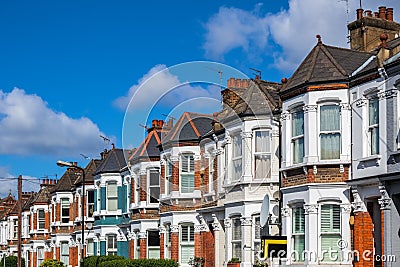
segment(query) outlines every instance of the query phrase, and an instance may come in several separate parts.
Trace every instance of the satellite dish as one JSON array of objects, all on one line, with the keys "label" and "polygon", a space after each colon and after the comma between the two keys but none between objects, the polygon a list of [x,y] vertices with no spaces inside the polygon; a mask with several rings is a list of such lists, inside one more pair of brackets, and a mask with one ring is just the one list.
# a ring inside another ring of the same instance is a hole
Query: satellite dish
[{"label": "satellite dish", "polygon": [[269,215],[269,203],[270,205],[269,197],[270,196],[266,195],[265,196],[262,203],[260,215],[260,221],[261,227],[263,227],[267,224]]}]

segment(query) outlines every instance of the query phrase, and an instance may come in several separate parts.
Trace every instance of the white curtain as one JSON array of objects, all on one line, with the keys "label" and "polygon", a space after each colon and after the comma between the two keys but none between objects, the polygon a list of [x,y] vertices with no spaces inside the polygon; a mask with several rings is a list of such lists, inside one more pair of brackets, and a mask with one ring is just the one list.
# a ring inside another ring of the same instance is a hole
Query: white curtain
[{"label": "white curtain", "polygon": [[321,138],[321,159],[340,159],[340,131],[340,114],[340,110],[338,105],[327,105],[321,106],[320,113],[320,131],[322,132],[320,136]]}]

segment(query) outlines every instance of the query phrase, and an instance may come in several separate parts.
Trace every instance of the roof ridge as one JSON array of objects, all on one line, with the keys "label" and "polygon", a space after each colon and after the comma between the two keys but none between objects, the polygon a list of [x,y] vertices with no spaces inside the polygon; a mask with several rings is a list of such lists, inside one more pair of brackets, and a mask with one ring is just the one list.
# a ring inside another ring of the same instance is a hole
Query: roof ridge
[{"label": "roof ridge", "polygon": [[346,76],[348,75],[341,65],[339,64],[333,56],[328,50],[327,48],[322,45],[321,51],[322,49],[322,51],[329,59],[334,65],[341,73],[342,75]]}]

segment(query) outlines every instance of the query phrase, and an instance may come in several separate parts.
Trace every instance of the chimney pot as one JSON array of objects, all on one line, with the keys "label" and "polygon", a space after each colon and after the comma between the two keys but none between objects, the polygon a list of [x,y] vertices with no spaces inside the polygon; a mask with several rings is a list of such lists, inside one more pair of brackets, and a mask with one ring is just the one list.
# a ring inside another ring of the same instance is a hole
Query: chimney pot
[{"label": "chimney pot", "polygon": [[389,21],[393,21],[393,8],[387,8],[386,11],[386,19]]},{"label": "chimney pot", "polygon": [[159,120],[158,122],[158,126],[162,128],[164,124],[164,121],[163,120]]},{"label": "chimney pot", "polygon": [[370,10],[366,10],[365,13],[366,17],[372,17],[372,11]]},{"label": "chimney pot", "polygon": [[379,12],[374,12],[374,16],[375,18],[379,18]]},{"label": "chimney pot", "polygon": [[388,35],[383,33],[383,34],[380,35],[380,38],[381,42],[380,47],[386,48],[387,47],[387,43],[386,43],[388,39]]},{"label": "chimney pot", "polygon": [[287,78],[285,77],[281,79],[282,84],[286,84],[287,82]]},{"label": "chimney pot", "polygon": [[158,120],[152,120],[152,127],[156,127],[158,123]]},{"label": "chimney pot", "polygon": [[386,8],[385,6],[381,6],[380,8],[379,6],[379,18],[384,19],[386,19]]},{"label": "chimney pot", "polygon": [[363,16],[363,11],[365,10],[361,9],[357,9],[357,20],[361,19]]}]

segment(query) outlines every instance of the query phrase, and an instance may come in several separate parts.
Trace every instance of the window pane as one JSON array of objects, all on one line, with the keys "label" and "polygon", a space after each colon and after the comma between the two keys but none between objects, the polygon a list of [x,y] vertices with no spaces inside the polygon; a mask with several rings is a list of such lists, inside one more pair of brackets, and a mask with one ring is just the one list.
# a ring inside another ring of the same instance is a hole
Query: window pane
[{"label": "window pane", "polygon": [[150,180],[149,182],[150,186],[155,185],[159,185],[159,172],[156,170],[151,170],[150,173]]},{"label": "window pane", "polygon": [[186,264],[189,262],[190,258],[193,258],[194,256],[194,245],[181,245],[181,263]]},{"label": "window pane", "polygon": [[378,98],[374,98],[369,100],[369,125],[379,124],[379,102]]},{"label": "window pane", "polygon": [[304,133],[304,112],[301,110],[292,114],[292,135],[293,137],[303,135]]},{"label": "window pane", "polygon": [[326,204],[321,206],[321,231],[324,232],[340,232],[340,205]]},{"label": "window pane", "polygon": [[240,157],[242,154],[242,140],[240,136],[238,135],[237,135],[232,138],[233,140],[233,157]]},{"label": "window pane", "polygon": [[117,188],[117,184],[113,182],[114,183],[108,183],[107,186],[107,196],[110,197],[117,197],[118,195]]},{"label": "window pane", "polygon": [[271,163],[270,155],[255,155],[255,178],[261,179],[270,177]]},{"label": "window pane", "polygon": [[160,193],[160,188],[158,187],[151,187],[150,190],[150,203],[158,203],[158,201]]},{"label": "window pane", "polygon": [[305,215],[304,208],[300,207],[298,207],[293,209],[293,233],[304,233],[305,231]]},{"label": "window pane", "polygon": [[304,257],[303,253],[305,249],[305,236],[303,235],[295,235],[293,236],[294,240],[294,249],[296,252],[296,254],[294,254],[294,260],[297,261],[304,261]]},{"label": "window pane", "polygon": [[192,193],[194,190],[194,175],[192,174],[182,174],[181,177],[181,192],[184,193]]},{"label": "window pane", "polygon": [[298,163],[303,162],[304,152],[304,138],[298,138],[293,141],[293,147],[294,151],[293,158],[294,163]]},{"label": "window pane", "polygon": [[148,231],[148,246],[160,246],[160,238],[159,231]]},{"label": "window pane", "polygon": [[232,244],[232,258],[236,258],[241,259],[242,253],[241,253],[242,251],[241,242],[235,242],[233,243]]},{"label": "window pane", "polygon": [[233,180],[239,180],[241,178],[242,174],[242,160],[240,157],[239,159],[233,160],[234,173],[233,174]]},{"label": "window pane", "polygon": [[260,228],[261,230],[260,221],[260,217],[255,217],[255,239],[260,239]]},{"label": "window pane", "polygon": [[240,218],[234,218],[236,219],[232,219],[232,240],[241,240],[242,236],[241,233],[242,233],[241,224]]},{"label": "window pane", "polygon": [[325,105],[320,107],[320,130],[323,131],[336,131],[340,130],[340,109],[338,105]]},{"label": "window pane", "polygon": [[370,128],[370,135],[371,151],[371,155],[374,155],[379,153],[379,128],[377,127],[372,127],[374,128]]},{"label": "window pane", "polygon": [[108,211],[117,211],[118,201],[118,199],[114,198],[110,199],[108,201]]},{"label": "window pane", "polygon": [[256,131],[255,134],[255,152],[270,152],[270,145],[269,132],[267,131]]},{"label": "window pane", "polygon": [[321,159],[339,159],[340,157],[340,133],[334,133],[330,134],[321,134]]},{"label": "window pane", "polygon": [[321,249],[323,254],[323,258],[322,261],[325,262],[333,262],[340,261],[341,259],[341,253],[340,249],[338,246],[339,239],[340,241],[342,237],[338,234],[334,235],[323,234],[321,237]]},{"label": "window pane", "polygon": [[107,248],[110,249],[115,249],[116,247],[116,235],[108,235],[107,238]]}]

